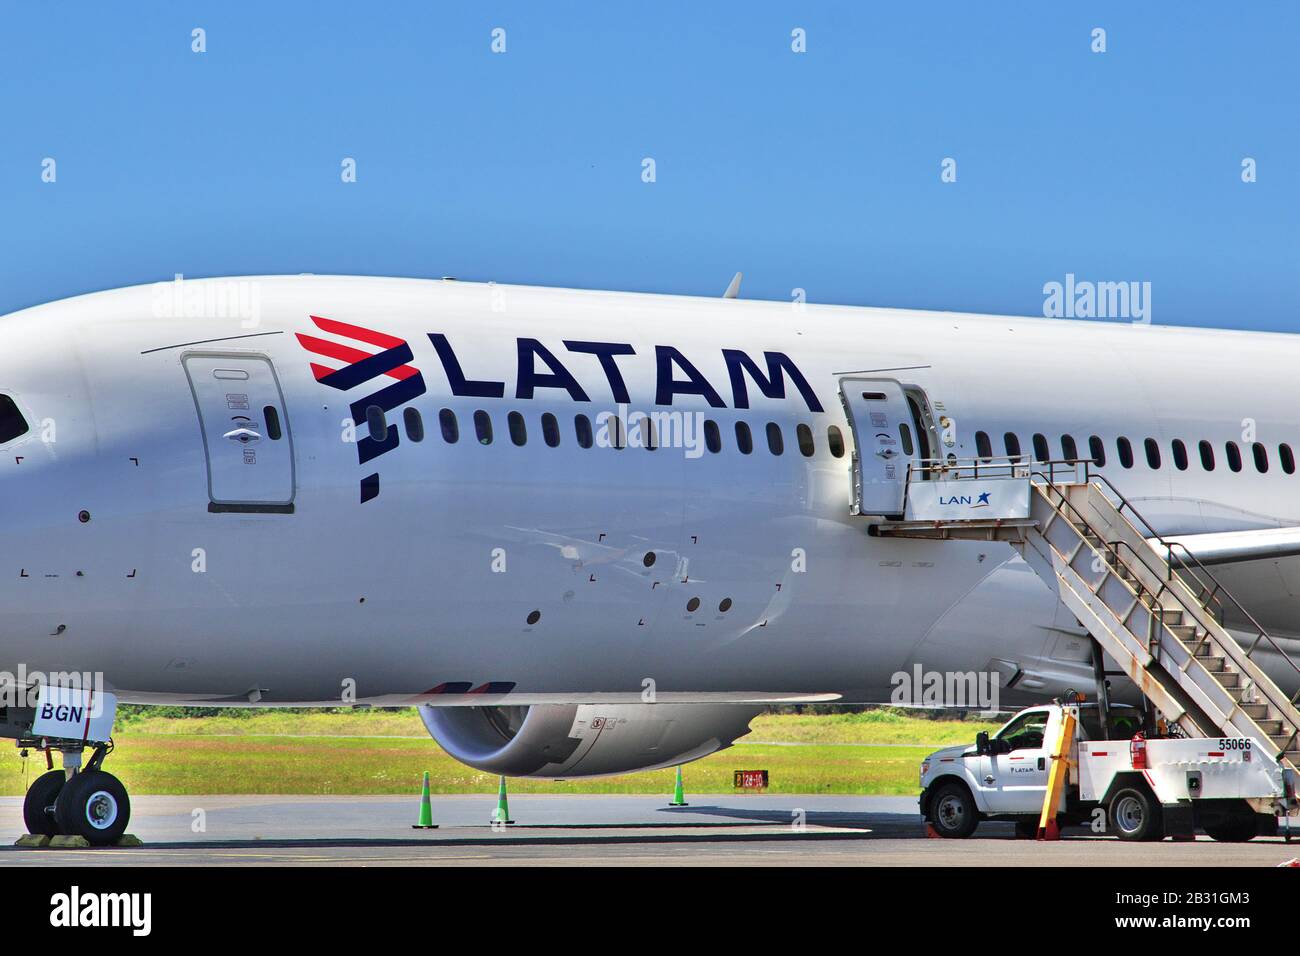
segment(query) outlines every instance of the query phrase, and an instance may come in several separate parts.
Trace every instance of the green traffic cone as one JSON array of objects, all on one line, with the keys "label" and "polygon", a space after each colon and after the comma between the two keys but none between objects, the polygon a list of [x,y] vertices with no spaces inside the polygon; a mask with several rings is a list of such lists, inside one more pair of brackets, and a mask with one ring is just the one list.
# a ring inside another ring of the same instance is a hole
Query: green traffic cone
[{"label": "green traffic cone", "polygon": [[674,793],[670,806],[678,807],[679,806],[688,806],[684,799],[684,794],[682,772],[680,764],[676,769],[676,779]]},{"label": "green traffic cone", "polygon": [[515,823],[510,818],[508,806],[506,780],[505,776],[501,775],[499,779],[499,785],[497,807],[492,816],[492,824],[500,824],[509,825]]},{"label": "green traffic cone", "polygon": [[418,824],[411,825],[413,829],[433,829],[438,827],[432,822],[429,773],[424,771]]}]

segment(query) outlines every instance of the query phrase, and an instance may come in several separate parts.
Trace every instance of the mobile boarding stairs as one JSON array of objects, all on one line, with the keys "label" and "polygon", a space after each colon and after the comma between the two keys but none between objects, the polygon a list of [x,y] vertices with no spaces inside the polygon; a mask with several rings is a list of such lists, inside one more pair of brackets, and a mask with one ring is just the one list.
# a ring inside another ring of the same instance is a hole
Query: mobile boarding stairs
[{"label": "mobile boarding stairs", "polygon": [[[1294,670],[1300,687],[1300,667],[1186,548],[1162,538],[1104,476],[1091,472],[1089,461],[1026,462],[1018,458],[914,461],[907,471],[902,515],[865,515],[860,471],[855,474],[854,512],[871,521],[870,533],[883,537],[1004,541],[1012,545],[1082,624],[1102,651],[1120,666],[1150,703],[1186,737],[1246,737],[1277,758],[1294,782],[1300,769],[1300,690],[1291,696],[1282,691],[1253,659],[1265,645]],[[1250,625],[1244,643],[1224,627],[1225,611]],[[1099,691],[1104,702],[1104,680],[1098,663]]]}]

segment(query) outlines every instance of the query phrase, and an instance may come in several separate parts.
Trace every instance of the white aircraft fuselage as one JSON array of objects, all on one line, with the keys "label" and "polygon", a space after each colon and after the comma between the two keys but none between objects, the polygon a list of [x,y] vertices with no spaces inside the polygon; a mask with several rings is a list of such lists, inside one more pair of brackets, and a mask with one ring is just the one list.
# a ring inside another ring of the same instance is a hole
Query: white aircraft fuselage
[{"label": "white aircraft fuselage", "polygon": [[[880,539],[849,512],[852,435],[838,391],[845,374],[896,381],[929,401],[932,452],[974,458],[983,431],[1001,456],[1007,431],[1032,455],[1032,435],[1044,435],[1057,459],[1068,435],[1086,457],[1092,435],[1105,445],[1104,473],[1166,535],[1300,526],[1299,477],[1282,469],[1279,445],[1300,443],[1300,339],[1286,335],[393,279],[297,276],[193,281],[104,292],[26,310],[0,320],[0,393],[11,397],[29,428],[0,449],[0,670],[100,672],[123,701],[336,704],[350,689],[366,703],[637,703],[652,686],[659,701],[887,700],[898,671],[1019,669],[1015,690],[1035,698],[1092,680],[1087,637],[1007,544]],[[1281,560],[1232,584],[1282,637],[1300,632],[1292,601],[1300,574]],[[1173,439],[1184,441],[1192,462],[1183,470],[1170,457]],[[638,415],[661,413],[650,450]],[[1245,466],[1233,472],[1224,454],[1227,442],[1239,444]],[[1217,452],[1212,472],[1197,457],[1203,439]],[[753,451],[738,449],[737,422],[749,425]],[[1270,468],[1258,471],[1251,443],[1266,446]],[[1133,467],[1120,463],[1118,438],[1132,444]],[[478,412],[491,419],[490,443],[475,429]],[[1148,463],[1145,440],[1157,442],[1161,467]],[[800,450],[800,425],[809,429],[812,455]],[[781,454],[769,446],[769,425],[780,432]],[[832,428],[847,448],[833,453]]]}]

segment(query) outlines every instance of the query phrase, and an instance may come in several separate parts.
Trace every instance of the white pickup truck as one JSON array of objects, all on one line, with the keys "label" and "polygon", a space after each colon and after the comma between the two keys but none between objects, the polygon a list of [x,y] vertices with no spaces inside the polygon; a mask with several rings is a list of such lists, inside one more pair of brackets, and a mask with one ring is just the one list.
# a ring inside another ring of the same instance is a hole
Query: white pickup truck
[{"label": "white pickup truck", "polygon": [[982,819],[1015,821],[1018,836],[1035,834],[1047,792],[1052,755],[1066,712],[1073,716],[1075,729],[1069,747],[1070,768],[1057,805],[1058,825],[1104,823],[1123,840],[1154,840],[1198,826],[1218,841],[1242,841],[1277,832],[1278,816],[1297,813],[1295,782],[1272,754],[1264,753],[1247,738],[1147,738],[1137,732],[1140,725],[1136,711],[1129,708],[1111,709],[1109,732],[1103,735],[1097,705],[1056,703],[1020,711],[993,736],[981,732],[974,746],[945,748],[930,755],[921,764],[921,814],[941,837],[968,838]]}]

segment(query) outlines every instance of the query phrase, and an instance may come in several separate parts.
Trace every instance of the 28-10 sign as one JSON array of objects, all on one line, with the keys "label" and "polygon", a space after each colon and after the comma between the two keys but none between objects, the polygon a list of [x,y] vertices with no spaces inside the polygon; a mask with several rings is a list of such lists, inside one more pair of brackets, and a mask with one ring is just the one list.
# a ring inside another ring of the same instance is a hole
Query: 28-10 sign
[{"label": "28-10 sign", "polygon": [[734,789],[767,789],[769,781],[768,770],[736,770],[734,774]]}]

